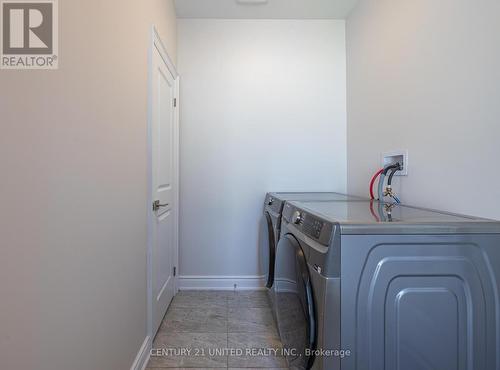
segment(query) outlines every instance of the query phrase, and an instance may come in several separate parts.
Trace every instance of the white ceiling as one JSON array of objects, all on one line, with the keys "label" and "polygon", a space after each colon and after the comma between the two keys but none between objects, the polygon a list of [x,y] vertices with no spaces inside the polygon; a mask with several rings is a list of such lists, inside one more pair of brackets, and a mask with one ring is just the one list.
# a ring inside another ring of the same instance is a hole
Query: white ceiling
[{"label": "white ceiling", "polygon": [[358,0],[268,0],[267,3],[261,5],[255,4],[242,4],[237,1],[253,1],[251,0],[175,0],[176,9],[178,18],[216,18],[239,19],[247,18],[252,19],[345,19]]}]

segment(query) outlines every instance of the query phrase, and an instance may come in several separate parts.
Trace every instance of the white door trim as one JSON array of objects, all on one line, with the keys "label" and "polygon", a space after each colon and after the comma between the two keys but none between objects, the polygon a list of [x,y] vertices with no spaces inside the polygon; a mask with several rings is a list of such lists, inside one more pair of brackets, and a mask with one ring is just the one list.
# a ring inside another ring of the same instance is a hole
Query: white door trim
[{"label": "white door trim", "polygon": [[152,118],[153,58],[153,54],[155,49],[159,52],[167,67],[175,80],[175,97],[177,101],[177,106],[174,110],[174,164],[173,168],[174,178],[174,207],[173,207],[175,219],[174,226],[174,265],[178,271],[174,279],[174,295],[178,290],[178,275],[179,237],[178,233],[179,227],[179,123],[179,76],[174,64],[170,58],[155,26],[153,24],[151,34],[151,40],[148,53],[148,107],[147,130],[147,184],[148,188],[147,203],[147,230],[148,234],[147,247],[147,336],[150,338],[148,346],[148,354],[149,354],[155,334],[153,331],[153,309],[152,302],[153,298],[152,269],[152,255],[153,251],[152,234],[154,218],[151,209],[153,201],[152,186]]}]

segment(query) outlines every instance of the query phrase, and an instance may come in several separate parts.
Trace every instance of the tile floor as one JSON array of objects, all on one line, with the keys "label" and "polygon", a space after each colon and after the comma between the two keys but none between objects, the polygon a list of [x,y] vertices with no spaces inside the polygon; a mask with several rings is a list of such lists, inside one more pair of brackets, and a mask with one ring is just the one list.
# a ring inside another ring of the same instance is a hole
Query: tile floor
[{"label": "tile floor", "polygon": [[247,349],[257,351],[270,348],[278,350],[282,348],[269,304],[266,291],[181,291],[172,301],[153,344],[153,354],[148,365],[148,370],[170,368],[179,369],[227,369],[238,370],[267,369],[282,370],[287,369],[286,359],[278,353],[248,354]]}]

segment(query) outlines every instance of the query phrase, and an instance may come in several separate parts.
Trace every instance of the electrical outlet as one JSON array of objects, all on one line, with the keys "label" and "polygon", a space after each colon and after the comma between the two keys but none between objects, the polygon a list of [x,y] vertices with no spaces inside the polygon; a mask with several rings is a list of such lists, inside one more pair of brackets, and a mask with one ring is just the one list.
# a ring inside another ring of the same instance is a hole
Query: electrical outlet
[{"label": "electrical outlet", "polygon": [[402,170],[395,173],[395,176],[408,176],[408,150],[400,150],[398,151],[394,151],[382,153],[382,167],[399,162],[402,166]]}]

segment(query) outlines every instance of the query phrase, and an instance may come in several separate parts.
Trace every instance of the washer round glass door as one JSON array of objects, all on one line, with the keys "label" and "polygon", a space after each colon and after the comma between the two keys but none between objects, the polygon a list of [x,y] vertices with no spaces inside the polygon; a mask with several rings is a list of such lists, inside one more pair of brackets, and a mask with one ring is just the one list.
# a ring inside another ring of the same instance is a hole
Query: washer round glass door
[{"label": "washer round glass door", "polygon": [[274,288],[275,294],[276,313],[279,331],[289,365],[291,369],[310,369],[314,361],[313,353],[316,343],[316,321],[312,286],[309,272],[305,256],[298,240],[291,234],[287,234],[279,240],[276,252],[276,262]]},{"label": "washer round glass door", "polygon": [[267,288],[271,288],[274,281],[275,259],[276,242],[277,236],[275,236],[274,226],[269,212],[265,212],[261,222],[260,231],[259,251],[260,255],[259,257],[261,273],[265,276],[266,286]]}]

